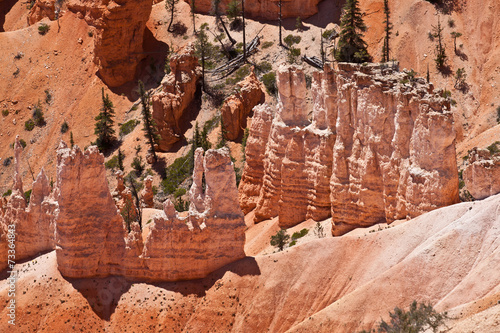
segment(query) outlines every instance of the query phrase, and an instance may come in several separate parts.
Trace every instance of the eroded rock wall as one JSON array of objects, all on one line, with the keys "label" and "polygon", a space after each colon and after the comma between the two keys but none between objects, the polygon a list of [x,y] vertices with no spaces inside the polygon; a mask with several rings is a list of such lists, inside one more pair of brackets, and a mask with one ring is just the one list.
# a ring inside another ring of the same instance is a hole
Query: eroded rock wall
[{"label": "eroded rock wall", "polygon": [[463,172],[463,178],[466,188],[474,198],[474,199],[479,200],[483,199],[495,194],[500,193],[500,154],[491,155],[489,151],[485,149],[480,149],[474,148],[469,154],[468,162],[470,163]]},{"label": "eroded rock wall", "polygon": [[199,86],[199,80],[201,76],[201,68],[195,55],[195,50],[193,45],[189,44],[171,57],[170,61],[171,73],[165,76],[162,82],[162,89],[157,93],[152,96],[152,102],[153,110],[152,114],[155,121],[161,138],[158,147],[161,151],[166,151],[183,137],[182,124],[182,120],[188,110],[188,108],[195,98],[196,93]]},{"label": "eroded rock wall", "polygon": [[96,28],[96,32],[94,36],[95,47],[94,54],[94,62],[99,66],[99,73],[105,83],[111,87],[117,87],[134,79],[137,66],[144,57],[143,53],[143,39],[145,28],[151,12],[153,4],[151,0],[69,0],[62,2],[54,0],[36,0],[28,16],[28,24],[33,24],[46,17],[52,20],[61,15],[67,10],[76,13],[90,25]]},{"label": "eroded rock wall", "polygon": [[235,140],[242,134],[243,129],[247,127],[247,118],[255,106],[263,101],[264,95],[261,85],[253,70],[252,70],[251,74],[237,84],[237,92],[226,99],[221,107],[221,115],[226,132],[225,135],[228,140]]},{"label": "eroded rock wall", "polygon": [[[375,65],[368,66],[340,64],[336,73],[327,66],[323,72],[314,75],[311,91],[314,104],[310,120],[305,105],[306,91],[304,75],[301,69],[296,67],[281,67],[278,71],[279,104],[267,135],[251,129],[247,145],[247,162],[240,187],[240,203],[246,212],[255,208],[255,222],[279,216],[279,226],[290,227],[308,218],[320,221],[332,215],[333,235],[340,235],[357,227],[417,216],[427,211],[458,202],[458,174],[455,159],[455,135],[449,102],[433,92],[433,88],[420,78],[405,84],[400,83],[408,75]],[[254,156],[264,157],[262,163],[254,160],[253,151],[260,152]],[[257,125],[262,117],[257,112]],[[264,155],[259,146],[266,146]]]},{"label": "eroded rock wall", "polygon": [[[277,20],[279,15],[278,0],[245,0],[245,15],[250,18],[256,19]],[[303,19],[310,17],[318,12],[317,6],[320,0],[282,0],[282,18],[295,18],[300,17]],[[212,4],[211,0],[196,0],[196,12],[205,14],[209,14],[211,12]],[[225,11],[230,0],[222,0],[220,7],[222,11]],[[183,0],[189,4],[191,0]]]},{"label": "eroded rock wall", "polygon": [[[60,212],[57,222],[56,235],[58,268],[65,277],[80,278],[99,277],[111,275],[120,275],[128,278],[152,281],[170,281],[201,278],[223,266],[244,257],[245,227],[242,213],[237,201],[237,191],[233,166],[227,149],[207,151],[204,157],[202,152],[197,152],[196,169],[200,174],[198,191],[194,191],[203,199],[197,207],[193,206],[188,216],[180,217],[170,201],[165,202],[163,211],[157,210],[151,221],[141,229],[138,223],[133,222],[129,231],[110,194],[105,177],[104,158],[94,146],[83,152],[78,148],[71,150],[62,145],[58,152],[58,165],[57,190]],[[200,194],[203,171],[206,179],[206,190],[204,194]]]}]

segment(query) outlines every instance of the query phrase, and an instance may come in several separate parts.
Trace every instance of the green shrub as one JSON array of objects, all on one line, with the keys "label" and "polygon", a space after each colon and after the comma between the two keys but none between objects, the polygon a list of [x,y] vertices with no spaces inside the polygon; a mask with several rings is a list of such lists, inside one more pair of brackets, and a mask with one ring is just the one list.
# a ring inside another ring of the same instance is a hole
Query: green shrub
[{"label": "green shrub", "polygon": [[289,243],[289,247],[291,247],[295,245],[296,245],[296,240],[293,240],[293,241]]},{"label": "green shrub", "polygon": [[274,44],[272,41],[266,41],[262,43],[262,49],[266,49],[270,47]]},{"label": "green shrub", "polygon": [[40,101],[37,101],[39,102],[35,105],[34,106],[32,114],[32,118],[36,126],[41,126],[45,125],[45,122],[44,115]]},{"label": "green shrub", "polygon": [[318,238],[322,238],[326,236],[324,230],[324,228],[320,222],[317,222],[314,229],[314,233]]},{"label": "green shrub", "polygon": [[178,158],[169,166],[166,169],[166,177],[161,183],[165,194],[173,194],[178,188],[181,183],[191,176],[192,166],[192,162],[190,154],[179,158]]},{"label": "green shrub", "polygon": [[299,36],[294,36],[290,34],[289,33],[284,39],[285,44],[289,47],[292,47],[292,45],[297,44],[299,44],[301,40],[301,37]]},{"label": "green shrub", "polygon": [[5,117],[9,115],[9,110],[8,109],[4,109],[3,111],[2,109],[2,115]]},{"label": "green shrub", "polygon": [[174,202],[174,208],[179,212],[181,212],[189,210],[189,201],[185,201],[181,198],[183,197],[178,197]]},{"label": "green shrub", "polygon": [[280,229],[275,235],[271,236],[271,239],[270,244],[273,246],[278,247],[278,250],[281,251],[285,248],[284,247],[288,242],[290,238],[285,229]]},{"label": "green shrub", "polygon": [[267,73],[272,70],[272,64],[266,61],[263,61],[258,64],[257,64],[256,68],[256,72],[259,73]]},{"label": "green shrub", "polygon": [[119,168],[119,164],[118,155],[116,155],[111,158],[105,163],[105,167],[108,169],[117,169]]},{"label": "green shrub", "polygon": [[[133,168],[135,172],[138,177],[141,175],[144,170],[145,167],[143,163],[142,162],[142,157],[138,156],[135,156],[132,163],[131,162],[131,167]],[[117,165],[118,163],[118,157],[117,159]]]},{"label": "green shrub", "polygon": [[48,104],[50,104],[52,100],[52,95],[49,89],[47,89],[44,91],[46,96],[45,98],[45,102]]},{"label": "green shrub", "polygon": [[175,190],[174,195],[175,198],[178,198],[186,194],[187,192],[188,191],[184,188],[179,188]]},{"label": "green shrub", "polygon": [[10,156],[3,160],[3,166],[7,167],[8,166],[10,165],[13,158],[14,157]]},{"label": "green shrub", "polygon": [[69,126],[67,122],[65,120],[61,126],[61,129],[60,130],[62,134],[66,133],[69,129]]},{"label": "green shrub", "polygon": [[10,189],[9,189],[5,192],[4,192],[2,196],[5,197],[7,197],[11,195],[12,194],[12,190]]},{"label": "green shrub", "polygon": [[448,318],[447,313],[437,313],[430,304],[427,305],[423,303],[419,304],[414,300],[408,311],[403,310],[397,307],[393,310],[395,311],[389,313],[391,319],[389,324],[382,319],[378,327],[378,332],[394,333],[399,332],[403,333],[408,332],[416,333],[421,332],[425,332],[429,330],[436,332],[440,326],[444,325],[444,321]]},{"label": "green shrub", "polygon": [[305,228],[303,229],[298,232],[293,233],[292,238],[292,240],[296,240],[303,237],[308,234],[308,229]]},{"label": "green shrub", "polygon": [[235,84],[241,81],[247,76],[250,74],[250,67],[249,65],[245,65],[240,68],[233,74],[231,78],[227,78],[226,80],[226,84],[234,85]]},{"label": "green shrub", "polygon": [[278,91],[277,89],[276,80],[276,76],[275,72],[270,72],[268,73],[263,75],[262,77],[262,81],[264,84],[267,90],[270,95],[276,95]]},{"label": "green shrub", "polygon": [[32,120],[34,119],[30,119],[25,122],[25,130],[28,131],[32,131],[34,129],[35,125],[34,121]]},{"label": "green shrub", "polygon": [[120,128],[119,133],[120,137],[127,135],[133,131],[138,124],[140,124],[140,121],[135,119],[132,119],[123,124],[120,125]]},{"label": "green shrub", "polygon": [[493,155],[496,154],[500,152],[500,148],[499,150],[498,146],[500,143],[500,141],[496,141],[487,147],[487,148],[492,156]]},{"label": "green shrub", "polygon": [[27,203],[28,204],[29,204],[31,196],[32,191],[31,189],[25,192],[24,193],[24,197]]},{"label": "green shrub", "polygon": [[25,140],[24,139],[20,139],[19,141],[22,147],[25,148],[27,144]]},{"label": "green shrub", "polygon": [[50,27],[45,23],[40,23],[38,27],[38,30],[39,34],[44,35],[50,30]]}]

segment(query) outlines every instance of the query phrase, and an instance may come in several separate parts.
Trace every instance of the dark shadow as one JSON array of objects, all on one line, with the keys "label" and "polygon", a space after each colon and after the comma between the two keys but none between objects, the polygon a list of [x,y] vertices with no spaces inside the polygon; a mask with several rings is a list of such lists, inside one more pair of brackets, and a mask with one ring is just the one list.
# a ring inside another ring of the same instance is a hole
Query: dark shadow
[{"label": "dark shadow", "polygon": [[464,6],[466,0],[437,0],[434,5],[438,11],[446,15],[448,15],[452,13],[453,12],[460,12],[463,10]]},{"label": "dark shadow", "polygon": [[17,0],[3,0],[5,1],[0,1],[0,32],[5,32],[4,26],[5,22],[5,18],[12,8],[17,2]]},{"label": "dark shadow", "polygon": [[122,277],[105,277],[107,278],[77,279],[65,278],[82,296],[86,298],[89,305],[98,317],[109,322],[111,316],[114,312],[122,295],[128,291],[133,284]]},{"label": "dark shadow", "polygon": [[[145,280],[129,280],[123,277],[115,276],[110,277],[100,278],[78,279],[64,278],[85,298],[95,314],[104,320],[109,321],[111,316],[114,312],[122,295],[130,289],[134,283],[149,283]],[[205,278],[196,280],[172,282],[154,282],[150,284],[160,288],[179,293],[184,296],[193,295],[197,297],[204,297],[209,289],[229,271],[241,277],[248,276],[255,276],[261,274],[260,270],[256,261],[253,257],[247,257],[227,265],[211,273]]]},{"label": "dark shadow", "polygon": [[165,179],[166,177],[166,162],[165,158],[161,157],[161,159],[159,156],[156,162],[152,164],[152,169],[157,173],[160,175],[161,179]]},{"label": "dark shadow", "polygon": [[459,49],[458,48],[455,52],[456,55],[463,61],[468,61],[468,56]]},{"label": "dark shadow", "polygon": [[453,73],[450,66],[448,65],[444,65],[438,68],[438,69],[443,76],[448,77]]},{"label": "dark shadow", "polygon": [[[143,52],[140,54],[144,57],[138,64],[136,72],[135,79],[118,87],[109,87],[114,94],[126,96],[131,101],[135,101],[139,98],[138,85],[139,80],[143,82],[145,87],[147,90],[158,87],[165,74],[164,68],[165,60],[169,50],[169,46],[165,43],[157,40],[151,31],[146,26],[143,39]],[[97,75],[102,79],[98,71]]]},{"label": "dark shadow", "polygon": [[114,140],[109,148],[105,149],[102,151],[101,152],[106,158],[110,156],[116,152],[122,145],[122,140]]},{"label": "dark shadow", "polygon": [[464,82],[460,84],[455,88],[464,94],[468,93],[470,89],[470,85],[469,87],[468,83]]},{"label": "dark shadow", "polygon": [[330,23],[334,23],[339,24],[343,6],[345,5],[345,0],[324,0],[318,4],[318,13],[314,15],[307,19],[303,20],[303,22],[319,27],[324,28]]}]

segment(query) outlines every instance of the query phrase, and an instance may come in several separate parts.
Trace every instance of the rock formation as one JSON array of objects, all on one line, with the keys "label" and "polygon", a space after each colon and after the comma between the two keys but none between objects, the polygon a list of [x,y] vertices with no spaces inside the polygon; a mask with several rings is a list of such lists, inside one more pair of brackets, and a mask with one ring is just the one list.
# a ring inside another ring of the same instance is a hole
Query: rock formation
[{"label": "rock formation", "polygon": [[236,140],[246,126],[247,117],[255,106],[263,101],[264,95],[260,82],[257,78],[253,70],[250,75],[249,75],[242,81],[237,84],[237,92],[226,99],[221,107],[221,114],[226,133],[226,138],[229,140]]},{"label": "rock formation", "polygon": [[[237,202],[237,192],[233,166],[227,149],[219,150],[209,150],[204,158],[202,153],[197,152],[196,171],[205,173],[206,187],[203,203],[192,209],[187,217],[180,217],[170,201],[165,202],[163,211],[158,210],[149,224],[142,226],[142,232],[138,223],[131,223],[129,232],[113,201],[105,178],[104,159],[95,146],[89,148],[84,153],[77,147],[72,150],[63,146],[58,150],[57,189],[60,213],[57,220],[56,235],[58,268],[64,276],[76,278],[120,275],[132,279],[173,281],[183,279],[194,279],[203,277],[215,270],[244,256],[245,226],[242,213]],[[198,188],[201,189],[201,176],[199,180]]]},{"label": "rock formation", "polygon": [[[69,11],[76,13],[90,25],[96,28],[95,40],[94,60],[99,68],[99,73],[103,80],[108,86],[116,87],[134,79],[137,65],[143,58],[143,36],[152,8],[152,0],[116,0],[112,1],[98,0],[67,0],[65,5]],[[33,24],[45,17],[55,19],[56,0],[37,0],[30,11],[28,19],[29,24]]]},{"label": "rock formation", "polygon": [[500,154],[491,155],[487,149],[480,149],[474,148],[469,154],[468,162],[470,163],[463,172],[463,178],[467,189],[476,200],[480,200],[495,194],[500,193]]},{"label": "rock formation", "polygon": [[144,187],[142,191],[140,192],[141,204],[143,208],[153,208],[154,206],[154,196],[152,184],[153,182],[153,177],[151,176],[147,176],[144,180]]},{"label": "rock formation", "polygon": [[[311,91],[314,103],[311,122],[307,119],[305,78],[301,68],[281,66],[278,72],[279,103],[267,140],[264,133],[251,129],[246,149],[249,153],[258,152],[255,156],[249,155],[240,186],[240,202],[246,213],[255,206],[255,222],[279,216],[279,226],[290,227],[308,218],[319,220],[332,216],[333,235],[340,235],[355,228],[419,215],[427,211],[458,202],[458,175],[455,159],[455,135],[449,102],[433,93],[433,88],[419,78],[406,85],[399,82],[407,75],[376,65],[367,66],[340,64],[336,73],[326,66],[325,71],[314,75]],[[264,163],[253,160],[257,156],[262,157],[262,145],[266,145]],[[256,127],[262,122],[261,113],[256,112]]]},{"label": "rock formation", "polygon": [[0,217],[0,231],[1,235],[0,253],[1,257],[0,262],[0,270],[6,267],[7,261],[7,245],[6,238],[9,225],[15,228],[16,235],[15,242],[15,261],[19,261],[39,254],[45,251],[54,249],[55,216],[57,209],[57,203],[50,197],[51,189],[43,168],[40,172],[32,186],[32,190],[29,205],[27,205],[23,190],[23,186],[20,175],[20,154],[23,149],[17,136],[14,148],[15,152],[15,172],[13,190],[4,212]]},{"label": "rock formation", "polygon": [[182,138],[181,121],[195,97],[199,84],[199,80],[201,76],[201,70],[198,64],[197,58],[194,54],[195,50],[192,44],[189,44],[171,57],[170,61],[171,73],[165,76],[162,82],[162,87],[161,91],[152,96],[153,110],[153,118],[156,122],[160,137],[159,149],[165,151]]},{"label": "rock formation", "polygon": [[[256,19],[277,20],[279,13],[278,0],[268,1],[270,0],[247,0],[245,3],[245,15],[250,18]],[[320,0],[282,0],[282,18],[295,18],[300,17],[303,19],[310,17],[318,12],[317,6]],[[196,3],[196,12],[206,14],[210,14],[212,6],[210,0],[198,0]],[[222,0],[220,7],[223,11],[225,11],[230,0]],[[191,2],[188,0],[183,0],[189,3]]]}]

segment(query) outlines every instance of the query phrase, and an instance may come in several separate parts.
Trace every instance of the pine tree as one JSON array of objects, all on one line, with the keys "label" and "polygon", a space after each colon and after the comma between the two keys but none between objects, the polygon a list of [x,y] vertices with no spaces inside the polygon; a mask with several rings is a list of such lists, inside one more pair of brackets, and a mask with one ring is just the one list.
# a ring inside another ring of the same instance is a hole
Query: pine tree
[{"label": "pine tree", "polygon": [[231,43],[233,46],[236,42],[236,40],[231,37],[222,17],[220,10],[220,1],[222,0],[212,0],[212,14],[215,15],[216,19],[216,23],[220,23],[223,27],[224,31]]},{"label": "pine tree", "polygon": [[121,171],[124,171],[123,161],[125,157],[125,156],[121,150],[120,148],[118,151],[118,166]]},{"label": "pine tree", "polygon": [[144,84],[139,80],[139,91],[141,100],[142,108],[142,114],[144,127],[142,128],[145,133],[150,147],[150,150],[153,155],[153,161],[156,162],[157,160],[157,156],[155,150],[155,145],[157,145],[160,138],[157,131],[156,125],[151,113],[150,108],[150,97],[149,93],[145,91]]},{"label": "pine tree", "polygon": [[74,140],[72,130],[70,133],[70,144],[71,150],[74,146]]},{"label": "pine tree", "polygon": [[279,0],[278,7],[279,5],[279,46],[284,46],[282,40],[282,0]]},{"label": "pine tree", "polygon": [[193,34],[196,35],[196,31],[195,18],[195,11],[196,7],[195,4],[195,0],[191,0],[190,3],[191,13],[193,24]]},{"label": "pine tree", "polygon": [[100,151],[107,150],[116,139],[114,135],[115,131],[112,126],[114,122],[113,120],[115,113],[113,104],[108,95],[104,93],[104,88],[102,88],[102,103],[103,105],[99,114],[95,119],[97,121],[95,125],[95,130],[94,132],[97,137],[95,144],[97,145]]},{"label": "pine tree", "polygon": [[445,51],[445,50],[442,39],[442,33],[443,29],[441,26],[439,16],[438,19],[438,25],[437,27],[433,26],[434,33],[433,36],[438,39],[438,42],[436,46],[436,55],[435,62],[438,69],[441,70],[444,66],[446,62],[447,57]]},{"label": "pine tree", "polygon": [[172,32],[171,29],[172,24],[174,19],[175,9],[175,5],[180,1],[178,0],[166,0],[165,3],[165,7],[168,13],[169,11],[170,15],[170,21],[169,25],[167,29],[168,32]]},{"label": "pine tree", "polygon": [[245,23],[245,10],[244,3],[245,5],[245,0],[241,0],[241,6],[242,24],[242,28],[243,46],[243,58],[246,63],[247,54],[246,51],[246,42]]},{"label": "pine tree", "polygon": [[367,50],[367,43],[362,39],[364,31],[366,33],[367,28],[363,21],[363,14],[359,7],[359,0],[347,0],[343,10],[343,14],[341,20],[341,29],[336,56],[337,61],[344,62],[353,62],[360,63],[371,60]]},{"label": "pine tree", "polygon": [[453,32],[450,33],[452,38],[453,38],[454,42],[454,49],[456,55],[457,52],[456,43],[456,39],[462,36],[462,33],[453,31]]},{"label": "pine tree", "polygon": [[227,130],[225,128],[223,121],[222,115],[221,114],[220,121],[220,130],[218,142],[216,148],[218,149],[224,147],[226,147],[227,140],[226,139]]},{"label": "pine tree", "polygon": [[202,72],[202,87],[203,91],[206,91],[205,82],[205,62],[208,57],[210,52],[209,48],[210,44],[206,32],[204,32],[208,29],[208,25],[209,24],[205,23],[200,26],[200,29],[196,37],[195,47],[196,53],[201,62]]},{"label": "pine tree", "polygon": [[392,25],[390,22],[390,11],[388,3],[388,0],[384,0],[384,11],[385,19],[383,23],[384,23],[385,27],[384,26],[385,35],[383,49],[383,62],[389,62],[390,60],[390,46],[389,44],[390,36],[392,29]]}]

